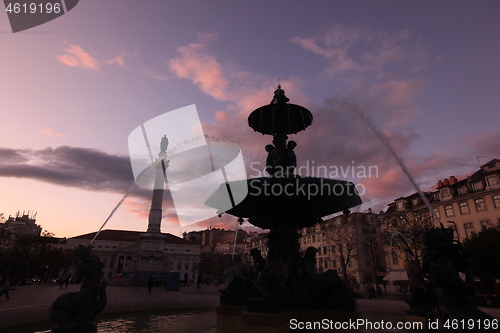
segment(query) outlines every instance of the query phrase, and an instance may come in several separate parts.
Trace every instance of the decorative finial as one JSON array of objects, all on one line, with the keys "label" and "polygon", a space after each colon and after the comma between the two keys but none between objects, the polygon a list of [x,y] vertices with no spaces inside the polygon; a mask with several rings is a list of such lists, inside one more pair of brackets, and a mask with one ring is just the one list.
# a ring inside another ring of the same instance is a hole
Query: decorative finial
[{"label": "decorative finial", "polygon": [[274,95],[272,100],[270,104],[286,104],[290,99],[285,96],[285,92],[282,88],[281,90],[281,85],[278,85],[276,90],[274,91]]}]

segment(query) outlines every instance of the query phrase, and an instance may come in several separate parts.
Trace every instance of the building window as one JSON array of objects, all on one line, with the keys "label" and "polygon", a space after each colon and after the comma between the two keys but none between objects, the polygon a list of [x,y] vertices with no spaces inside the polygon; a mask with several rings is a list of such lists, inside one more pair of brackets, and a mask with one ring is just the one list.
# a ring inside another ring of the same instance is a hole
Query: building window
[{"label": "building window", "polygon": [[392,262],[394,265],[398,265],[399,263],[399,261],[398,256],[396,252],[392,252],[391,257],[392,255]]},{"label": "building window", "polygon": [[493,198],[492,196],[494,204],[495,208],[500,208],[500,195],[496,194],[498,195],[494,195]]},{"label": "building window", "polygon": [[470,212],[469,207],[467,202],[461,202],[460,204],[459,202],[460,213],[463,214],[469,214]]},{"label": "building window", "polygon": [[439,192],[441,192],[441,197],[444,198],[448,197],[450,196],[450,192],[449,188],[444,188],[446,189],[443,189]]},{"label": "building window", "polygon": [[180,272],[181,268],[181,264],[179,261],[178,266],[177,270],[178,269]]},{"label": "building window", "polygon": [[491,226],[490,220],[483,220],[481,221],[480,222],[481,228],[484,229],[489,229]]},{"label": "building window", "polygon": [[188,270],[189,268],[189,263],[186,263],[185,266],[185,270]]},{"label": "building window", "polygon": [[326,255],[327,253],[327,247],[325,247],[327,246],[323,247],[323,255]]},{"label": "building window", "polygon": [[485,203],[483,198],[479,198],[475,200],[476,209],[479,213],[479,211],[483,211],[487,209],[486,208]]},{"label": "building window", "polygon": [[398,201],[397,204],[397,209],[400,210],[406,208],[406,205],[404,201]]},{"label": "building window", "polygon": [[336,250],[335,245],[332,245],[331,248],[332,254],[336,252]]},{"label": "building window", "polygon": [[473,184],[473,188],[475,191],[479,191],[484,189],[484,186],[482,182],[480,181],[478,182],[477,182]]},{"label": "building window", "polygon": [[491,176],[487,178],[486,179],[486,180],[488,184],[488,186],[492,186],[500,184],[499,183],[498,179],[496,175],[492,176]]},{"label": "building window", "polygon": [[461,188],[460,186],[458,190],[460,195],[464,195],[467,194],[467,190],[466,186],[462,186]]},{"label": "building window", "polygon": [[474,232],[474,228],[472,223],[470,222],[468,223],[464,223],[464,228],[466,237],[471,237]]},{"label": "building window", "polygon": [[447,217],[451,217],[454,216],[454,213],[452,205],[448,205],[444,207],[445,209],[445,213]]},{"label": "building window", "polygon": [[436,216],[439,220],[440,217],[439,210],[440,209],[437,208],[433,209],[435,217]]}]

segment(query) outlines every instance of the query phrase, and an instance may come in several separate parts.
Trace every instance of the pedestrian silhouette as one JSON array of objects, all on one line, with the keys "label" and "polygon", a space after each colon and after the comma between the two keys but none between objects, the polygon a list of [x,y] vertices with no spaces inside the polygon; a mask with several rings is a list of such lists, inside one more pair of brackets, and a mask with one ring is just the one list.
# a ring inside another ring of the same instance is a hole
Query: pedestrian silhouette
[{"label": "pedestrian silhouette", "polygon": [[149,294],[151,294],[152,288],[154,284],[154,280],[152,276],[150,276],[147,283]]}]

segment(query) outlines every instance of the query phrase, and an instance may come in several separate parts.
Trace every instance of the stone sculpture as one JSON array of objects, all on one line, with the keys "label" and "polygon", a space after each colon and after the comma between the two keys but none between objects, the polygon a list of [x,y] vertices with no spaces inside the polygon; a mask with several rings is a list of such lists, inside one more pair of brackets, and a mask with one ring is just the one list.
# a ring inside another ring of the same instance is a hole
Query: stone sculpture
[{"label": "stone sculpture", "polygon": [[103,310],[107,301],[105,288],[106,284],[103,280],[102,264],[99,258],[91,253],[91,247],[80,246],[75,248],[75,255],[80,261],[78,272],[76,278],[76,282],[83,281],[79,292],[72,292],[66,293],[60,296],[55,300],[50,309],[51,320],[57,322],[58,326],[51,330],[54,333],[82,333],[97,332],[97,326],[95,322],[95,316]]}]

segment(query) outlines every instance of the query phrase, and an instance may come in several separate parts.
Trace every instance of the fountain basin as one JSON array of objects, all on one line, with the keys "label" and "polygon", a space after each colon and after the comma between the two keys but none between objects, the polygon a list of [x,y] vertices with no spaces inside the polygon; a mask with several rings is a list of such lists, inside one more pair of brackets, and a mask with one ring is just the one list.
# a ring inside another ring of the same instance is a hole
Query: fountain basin
[{"label": "fountain basin", "polygon": [[[357,192],[354,184],[348,181],[293,175],[285,177],[264,177],[225,183],[220,185],[217,190],[204,204],[217,209],[217,214],[226,213],[242,218],[247,218],[250,223],[263,229],[268,229],[276,227],[284,227],[283,222],[288,226],[298,228],[309,227],[321,221],[321,217],[344,211],[354,206],[360,205],[362,202]],[[238,204],[228,210],[227,204],[227,188],[240,188],[245,185],[248,187],[248,195]]]}]

